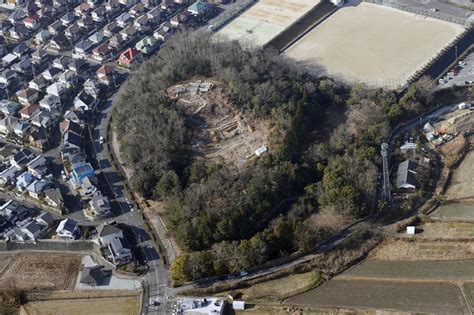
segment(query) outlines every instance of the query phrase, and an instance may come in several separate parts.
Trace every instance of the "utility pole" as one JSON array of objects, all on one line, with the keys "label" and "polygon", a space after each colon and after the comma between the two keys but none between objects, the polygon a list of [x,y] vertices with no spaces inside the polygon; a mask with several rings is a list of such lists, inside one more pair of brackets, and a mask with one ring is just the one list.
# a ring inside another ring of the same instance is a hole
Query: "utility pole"
[{"label": "utility pole", "polygon": [[382,196],[384,201],[390,206],[392,202],[392,198],[390,190],[389,166],[388,163],[388,149],[389,147],[387,143],[382,143],[381,148],[381,154],[383,158],[383,191]]}]

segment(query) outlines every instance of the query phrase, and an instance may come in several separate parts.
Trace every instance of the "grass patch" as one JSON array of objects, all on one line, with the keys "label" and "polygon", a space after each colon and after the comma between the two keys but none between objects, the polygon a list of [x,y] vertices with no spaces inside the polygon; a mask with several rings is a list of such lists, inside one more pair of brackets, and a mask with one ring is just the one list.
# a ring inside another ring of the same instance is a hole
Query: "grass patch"
[{"label": "grass patch", "polygon": [[419,235],[426,238],[443,238],[447,239],[454,238],[474,238],[474,223],[458,222],[428,222],[421,227],[424,231]]},{"label": "grass patch", "polygon": [[474,205],[465,203],[453,203],[447,204],[441,206],[434,211],[430,216],[433,218],[447,219],[456,220],[461,220],[474,221]]}]

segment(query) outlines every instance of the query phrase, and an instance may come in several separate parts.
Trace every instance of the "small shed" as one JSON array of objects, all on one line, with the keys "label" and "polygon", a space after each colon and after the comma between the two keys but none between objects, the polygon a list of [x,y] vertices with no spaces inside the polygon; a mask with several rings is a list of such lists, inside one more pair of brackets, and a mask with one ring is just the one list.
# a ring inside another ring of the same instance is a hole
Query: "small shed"
[{"label": "small shed", "polygon": [[415,235],[416,231],[416,227],[414,226],[407,226],[407,234],[410,235]]},{"label": "small shed", "polygon": [[245,301],[233,301],[232,305],[234,310],[245,310]]},{"label": "small shed", "polygon": [[255,151],[255,155],[257,155],[259,157],[266,153],[268,150],[266,146],[263,146],[259,148]]}]

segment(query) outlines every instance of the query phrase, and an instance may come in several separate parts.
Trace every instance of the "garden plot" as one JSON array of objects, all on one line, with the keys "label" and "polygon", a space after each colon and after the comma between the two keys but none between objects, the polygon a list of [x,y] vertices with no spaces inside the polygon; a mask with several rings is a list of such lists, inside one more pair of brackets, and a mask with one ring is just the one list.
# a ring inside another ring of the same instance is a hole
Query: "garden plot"
[{"label": "garden plot", "polygon": [[287,55],[300,61],[306,66],[314,68],[315,73],[319,74],[323,73],[353,83],[363,82],[371,86],[394,88],[404,85],[410,77],[464,30],[462,26],[401,11],[383,6],[362,2],[357,5],[343,7],[293,45],[286,51]]}]

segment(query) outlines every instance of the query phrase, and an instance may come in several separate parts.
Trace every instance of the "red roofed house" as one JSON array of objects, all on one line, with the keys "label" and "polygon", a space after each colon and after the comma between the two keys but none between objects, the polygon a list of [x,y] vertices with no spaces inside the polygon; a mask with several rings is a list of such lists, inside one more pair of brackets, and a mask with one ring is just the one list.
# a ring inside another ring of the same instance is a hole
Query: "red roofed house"
[{"label": "red roofed house", "polygon": [[96,71],[97,77],[99,82],[109,85],[111,82],[113,78],[113,67],[109,66],[103,65]]},{"label": "red roofed house", "polygon": [[29,119],[40,111],[40,106],[37,104],[32,104],[25,107],[20,110],[20,114],[23,119]]},{"label": "red roofed house", "polygon": [[29,29],[34,30],[39,26],[39,17],[36,15],[31,15],[23,20],[24,25]]},{"label": "red roofed house", "polygon": [[119,57],[117,61],[118,61],[119,65],[127,67],[129,67],[134,64],[142,60],[142,55],[140,51],[134,48],[128,48],[128,49],[122,52]]}]

